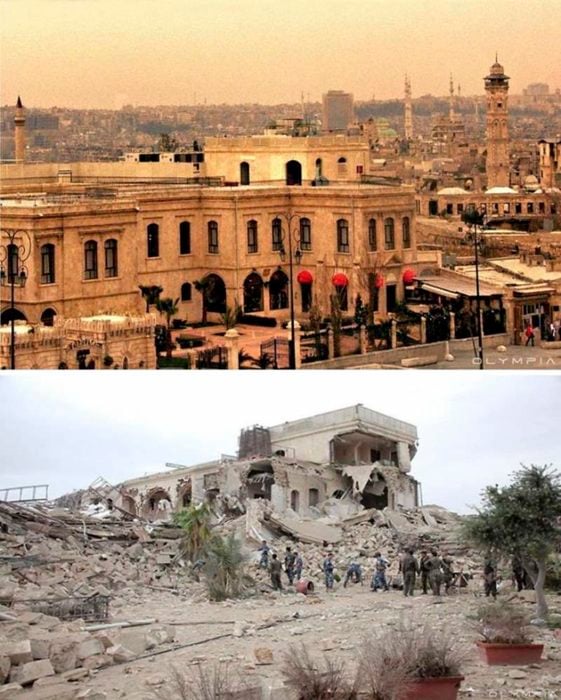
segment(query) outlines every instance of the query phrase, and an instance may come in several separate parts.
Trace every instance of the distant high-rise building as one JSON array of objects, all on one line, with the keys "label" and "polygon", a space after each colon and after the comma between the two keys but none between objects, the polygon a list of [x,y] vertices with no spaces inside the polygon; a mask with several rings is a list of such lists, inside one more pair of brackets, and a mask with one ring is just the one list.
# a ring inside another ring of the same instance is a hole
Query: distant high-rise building
[{"label": "distant high-rise building", "polygon": [[353,95],[339,90],[331,90],[323,96],[323,130],[327,132],[339,132],[344,133],[354,120],[354,106]]},{"label": "distant high-rise building", "polygon": [[509,174],[509,148],[508,125],[508,102],[509,76],[505,75],[503,66],[496,59],[495,63],[491,66],[489,75],[484,78],[487,97],[487,157],[486,164],[487,184],[488,188],[497,187],[508,187],[510,183]]},{"label": "distant high-rise building", "polygon": [[405,79],[405,92],[404,115],[404,125],[405,139],[410,141],[413,137],[413,123],[412,114],[411,91],[411,84],[408,76],[406,74]]},{"label": "distant high-rise building", "polygon": [[18,162],[24,162],[25,158],[25,115],[23,106],[20,97],[18,96],[14,121],[15,133],[15,160]]}]

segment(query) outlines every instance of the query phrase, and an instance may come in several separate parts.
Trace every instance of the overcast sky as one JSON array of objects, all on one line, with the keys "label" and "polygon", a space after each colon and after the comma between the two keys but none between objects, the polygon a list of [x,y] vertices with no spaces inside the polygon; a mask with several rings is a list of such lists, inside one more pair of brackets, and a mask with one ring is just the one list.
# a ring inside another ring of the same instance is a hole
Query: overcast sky
[{"label": "overcast sky", "polygon": [[464,94],[483,94],[483,78],[498,52],[517,94],[530,82],[548,82],[552,88],[561,87],[561,0],[387,0],[285,0],[0,0],[0,53],[2,73],[1,104],[13,104],[20,93],[26,106],[50,106],[119,108],[126,103],[146,105],[171,104],[260,102],[264,103],[299,102],[302,92],[315,102],[329,89],[343,89],[354,93],[357,99],[402,97],[405,72],[411,75],[414,95],[447,93],[450,71]]},{"label": "overcast sky", "polygon": [[418,426],[420,445],[411,473],[422,482],[424,503],[436,503],[461,512],[478,503],[481,490],[490,483],[506,484],[512,471],[522,463],[552,463],[560,470],[561,377],[538,373],[446,372],[354,371],[248,372],[114,372],[33,372],[3,373],[0,379],[0,488],[48,482],[52,497],[86,486],[100,475],[112,483],[165,468],[165,461],[189,465],[236,452],[239,429],[255,424],[267,426],[358,403]]}]

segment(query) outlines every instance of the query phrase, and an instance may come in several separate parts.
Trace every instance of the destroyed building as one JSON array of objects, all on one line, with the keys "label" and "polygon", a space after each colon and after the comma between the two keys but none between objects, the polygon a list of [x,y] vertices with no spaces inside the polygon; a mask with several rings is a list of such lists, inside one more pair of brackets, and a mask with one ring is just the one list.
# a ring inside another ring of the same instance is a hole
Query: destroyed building
[{"label": "destroyed building", "polygon": [[301,517],[319,517],[325,515],[345,517],[365,509],[410,508],[419,505],[420,483],[410,475],[412,460],[417,452],[418,438],[415,426],[377,412],[360,404],[269,427],[254,426],[241,431],[238,456],[223,455],[214,461],[188,466],[167,463],[167,471],[129,480],[120,485],[112,495],[115,505],[131,514],[152,521],[169,519],[173,513],[190,504],[210,500],[221,500],[226,509],[244,512],[249,501],[256,499],[268,501],[275,513],[295,513]]}]

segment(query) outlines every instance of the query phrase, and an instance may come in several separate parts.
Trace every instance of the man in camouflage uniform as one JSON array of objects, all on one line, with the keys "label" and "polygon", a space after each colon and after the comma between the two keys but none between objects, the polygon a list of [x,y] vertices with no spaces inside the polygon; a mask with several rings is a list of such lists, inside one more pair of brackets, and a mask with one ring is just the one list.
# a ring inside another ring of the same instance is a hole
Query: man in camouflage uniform
[{"label": "man in camouflage uniform", "polygon": [[419,573],[419,565],[413,553],[413,549],[409,548],[406,552],[401,561],[401,571],[403,576],[404,586],[404,596],[413,596],[414,592],[415,582],[417,573]]}]

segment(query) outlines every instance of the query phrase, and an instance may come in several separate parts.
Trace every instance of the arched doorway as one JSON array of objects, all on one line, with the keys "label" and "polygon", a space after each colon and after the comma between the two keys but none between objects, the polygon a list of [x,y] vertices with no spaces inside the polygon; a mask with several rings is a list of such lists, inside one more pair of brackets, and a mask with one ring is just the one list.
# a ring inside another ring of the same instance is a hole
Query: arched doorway
[{"label": "arched doorway", "polygon": [[270,310],[275,310],[288,308],[288,293],[289,283],[287,275],[281,270],[278,270],[274,272],[269,281]]},{"label": "arched doorway", "polygon": [[250,185],[250,167],[249,163],[245,162],[240,162],[240,185]]},{"label": "arched doorway", "polygon": [[247,313],[262,311],[263,309],[263,281],[259,274],[255,273],[251,273],[246,278],[244,282],[243,292],[244,294],[244,312]]},{"label": "arched doorway", "polygon": [[122,508],[135,517],[137,514],[137,510],[135,501],[133,497],[128,495],[122,497]]},{"label": "arched doorway", "polygon": [[22,312],[15,308],[7,308],[1,312],[0,317],[0,325],[5,325],[10,324],[12,320],[17,321],[22,321],[27,322],[27,318]]},{"label": "arched doorway", "polygon": [[168,520],[171,516],[171,499],[169,493],[164,489],[160,487],[155,487],[146,494],[141,511],[141,515],[146,519],[151,521],[160,520]]},{"label": "arched doorway", "polygon": [[299,512],[299,508],[300,506],[299,502],[300,500],[300,496],[299,491],[296,490],[292,490],[290,496],[290,506],[293,511],[297,513]]},{"label": "arched doorway", "polygon": [[301,163],[295,160],[291,160],[286,163],[286,185],[292,186],[295,185],[302,185],[302,168]]},{"label": "arched doorway", "polygon": [[204,281],[204,285],[203,298],[206,311],[221,313],[226,312],[226,290],[224,282],[220,276],[213,273],[207,275]]},{"label": "arched doorway", "polygon": [[54,321],[56,314],[55,310],[51,308],[46,308],[42,313],[40,318],[41,322],[44,326],[48,326],[52,327],[54,325]]},{"label": "arched doorway", "polygon": [[185,508],[189,507],[192,501],[192,484],[190,478],[178,488],[178,503],[181,508]]}]

